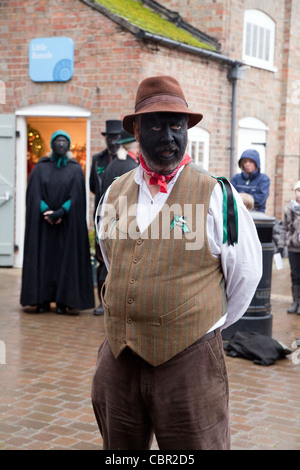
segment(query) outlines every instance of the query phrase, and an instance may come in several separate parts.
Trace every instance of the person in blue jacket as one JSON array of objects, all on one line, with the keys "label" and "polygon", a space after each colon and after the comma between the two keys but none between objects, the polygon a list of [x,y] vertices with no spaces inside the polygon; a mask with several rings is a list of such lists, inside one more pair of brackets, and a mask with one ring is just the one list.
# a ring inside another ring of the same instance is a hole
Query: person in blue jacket
[{"label": "person in blue jacket", "polygon": [[251,194],[254,199],[254,210],[262,212],[265,212],[267,199],[269,195],[270,183],[270,178],[265,174],[260,172],[260,157],[258,152],[253,149],[248,149],[243,152],[238,163],[242,171],[232,177],[231,182],[237,192]]}]

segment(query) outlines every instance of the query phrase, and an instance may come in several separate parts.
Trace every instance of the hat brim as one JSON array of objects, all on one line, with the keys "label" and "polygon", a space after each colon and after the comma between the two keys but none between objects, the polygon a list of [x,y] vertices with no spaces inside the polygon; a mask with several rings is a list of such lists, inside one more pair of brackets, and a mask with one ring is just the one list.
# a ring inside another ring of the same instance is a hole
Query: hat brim
[{"label": "hat brim", "polygon": [[128,115],[124,116],[123,121],[123,128],[130,134],[134,134],[133,123],[138,115],[146,114],[156,112],[170,112],[184,114],[188,115],[188,128],[194,127],[198,123],[203,119],[203,115],[199,113],[194,113],[187,108],[177,103],[168,102],[170,103],[162,103],[164,104],[158,102],[144,107],[139,111],[133,114]]},{"label": "hat brim", "polygon": [[120,144],[124,144],[129,143],[137,141],[136,140],[134,136],[124,139],[122,139],[117,142]]},{"label": "hat brim", "polygon": [[114,132],[102,132],[100,133],[104,136],[111,135],[117,135],[121,134],[121,131],[118,131]]}]

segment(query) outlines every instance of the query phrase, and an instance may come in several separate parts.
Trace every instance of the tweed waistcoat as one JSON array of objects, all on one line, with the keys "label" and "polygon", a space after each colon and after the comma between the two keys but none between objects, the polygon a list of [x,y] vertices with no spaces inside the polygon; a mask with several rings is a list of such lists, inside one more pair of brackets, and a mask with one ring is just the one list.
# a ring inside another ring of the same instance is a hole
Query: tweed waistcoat
[{"label": "tweed waistcoat", "polygon": [[211,254],[206,232],[206,220],[210,197],[216,182],[211,176],[204,174],[193,164],[189,164],[181,172],[165,205],[146,230],[141,234],[136,221],[136,208],[139,187],[134,180],[135,170],[122,176],[112,184],[106,203],[101,235],[104,240],[110,264],[109,272],[102,290],[102,303],[104,308],[106,333],[113,353],[116,359],[124,348],[128,347],[153,366],[162,364],[198,340],[226,313],[226,304],[225,285],[220,260]]}]

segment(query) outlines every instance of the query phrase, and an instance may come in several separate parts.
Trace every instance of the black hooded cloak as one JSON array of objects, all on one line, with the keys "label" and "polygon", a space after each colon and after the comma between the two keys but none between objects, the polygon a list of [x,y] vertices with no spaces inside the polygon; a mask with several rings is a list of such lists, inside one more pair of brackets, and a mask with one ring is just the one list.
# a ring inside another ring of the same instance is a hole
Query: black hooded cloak
[{"label": "black hooded cloak", "polygon": [[[42,304],[44,302],[54,302],[63,304],[72,309],[88,309],[94,307],[94,293],[88,235],[86,220],[86,207],[84,175],[80,165],[73,159],[68,159],[66,166],[59,168],[53,159],[44,156],[36,165],[29,178],[26,196],[26,221],[22,280],[21,301],[21,306]],[[40,209],[42,199],[53,210],[60,209],[66,201],[71,200],[70,209],[63,218],[61,223],[52,225],[45,221]]]}]

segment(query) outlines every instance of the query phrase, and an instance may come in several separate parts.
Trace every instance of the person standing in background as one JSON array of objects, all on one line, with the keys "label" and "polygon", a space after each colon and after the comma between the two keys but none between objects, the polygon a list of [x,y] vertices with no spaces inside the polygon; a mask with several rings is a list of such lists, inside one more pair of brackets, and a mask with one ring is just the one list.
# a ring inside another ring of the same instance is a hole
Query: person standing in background
[{"label": "person standing in background", "polygon": [[[106,131],[101,133],[105,138],[106,144],[106,148],[92,157],[92,162],[89,183],[91,192],[95,195],[94,208],[94,215],[103,193],[103,177],[107,166],[116,158],[120,145],[119,141],[121,137],[122,125],[121,120],[106,120]],[[101,296],[100,294],[103,283],[103,278],[102,273],[104,266],[103,260],[99,246],[95,237],[95,257],[98,262],[97,273],[97,286],[99,302],[98,306],[94,311],[94,315],[103,315],[103,308],[101,302]]]},{"label": "person standing in background", "polygon": [[130,157],[132,157],[138,164],[139,162],[139,143],[136,141],[135,136],[131,135],[128,133],[123,129],[121,134],[121,138],[120,143]]},{"label": "person standing in background", "polygon": [[72,156],[70,149],[71,139],[68,133],[62,130],[58,130],[52,134],[50,145],[52,150],[48,157],[41,158],[32,171],[29,178],[26,196],[26,219],[21,297],[21,306],[36,306],[35,313],[41,313],[50,312],[50,302],[56,302],[56,314],[78,314],[74,309],[84,310],[94,307],[94,292],[92,278],[92,271],[86,217],[86,197],[84,176],[81,166]]},{"label": "person standing in background", "polygon": [[292,292],[293,302],[291,306],[287,311],[289,313],[296,313],[300,315],[300,180],[294,185],[295,196],[285,208],[284,213],[284,217],[278,243],[278,251],[282,256],[285,245],[287,247],[291,273]]},{"label": "person standing in background", "polygon": [[[135,154],[131,152],[131,156],[125,148],[125,145],[122,144],[124,139],[128,145],[128,137],[124,137],[124,131],[123,129],[121,136],[123,136],[119,142],[120,146],[116,156],[107,166],[103,175],[102,184],[103,194],[115,179],[119,177],[123,174],[128,172],[136,168],[138,164],[135,158]],[[107,273],[106,265],[102,262],[101,271],[98,278],[98,284],[102,287],[103,283],[104,284]],[[104,315],[104,310],[101,303],[94,311],[94,315]],[[132,148],[132,143],[135,144],[135,138],[131,135],[130,143]]]},{"label": "person standing in background", "polygon": [[270,178],[265,174],[260,172],[260,157],[258,152],[253,149],[248,149],[243,152],[238,163],[242,171],[233,176],[230,182],[239,193],[246,193],[252,195],[254,199],[254,211],[265,212],[266,208],[266,202],[269,195],[270,185]]}]

